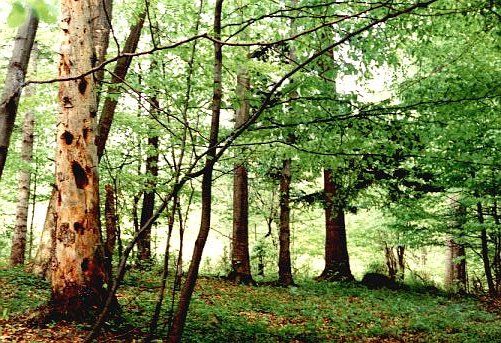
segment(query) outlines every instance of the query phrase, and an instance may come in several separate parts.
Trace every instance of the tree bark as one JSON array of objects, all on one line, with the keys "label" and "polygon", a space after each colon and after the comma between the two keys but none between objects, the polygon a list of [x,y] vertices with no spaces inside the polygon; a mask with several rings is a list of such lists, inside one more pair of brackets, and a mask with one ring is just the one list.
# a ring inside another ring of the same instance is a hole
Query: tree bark
[{"label": "tree bark", "polygon": [[484,269],[486,279],[488,287],[488,291],[490,295],[494,296],[496,293],[496,288],[495,286],[490,263],[488,242],[487,233],[484,223],[483,208],[481,202],[477,202],[477,219],[479,223],[482,227],[481,228],[481,253]]},{"label": "tree bark", "polygon": [[117,220],[115,204],[115,198],[114,189],[112,185],[108,184],[105,187],[106,196],[105,197],[105,213],[106,235],[106,241],[104,247],[105,262],[107,274],[111,279],[112,273],[112,268],[113,254],[116,242],[117,236]]},{"label": "tree bark", "polygon": [[[111,28],[112,10],[113,0],[91,0],[93,41],[96,64],[100,64],[106,59],[106,55],[108,48]],[[99,96],[101,84],[104,77],[104,69],[101,69],[94,74],[97,91],[97,95],[96,102],[99,103]]]},{"label": "tree bark", "polygon": [[[147,180],[146,185],[146,189],[143,194],[143,199],[140,220],[140,227],[143,227],[152,216],[154,212],[155,192],[158,174],[158,162],[159,156],[158,152],[159,144],[159,137],[156,135],[148,138],[148,144],[146,164],[146,174]],[[144,266],[152,262],[151,247],[151,225],[149,225],[147,229],[139,238],[137,243],[138,249],[138,261]],[[158,102],[156,98],[152,100],[155,105],[158,109]],[[154,107],[150,111],[156,111]]]},{"label": "tree bark", "polygon": [[212,104],[212,112],[209,145],[205,166],[202,178],[202,199],[201,220],[199,232],[195,245],[192,257],[185,281],[181,290],[178,307],[173,319],[172,325],[168,336],[167,341],[171,343],[179,343],[181,339],[185,324],[189,306],[196,282],[203,251],[210,229],[211,220],[212,178],[219,132],[219,121],[221,109],[222,91],[222,44],[218,42],[221,38],[221,17],[223,0],[216,0],[214,13],[214,36],[218,41],[214,41],[214,86]]},{"label": "tree bark", "polygon": [[325,226],[326,230],[325,247],[325,267],[319,278],[331,281],[354,280],[350,269],[346,235],[345,218],[344,211],[339,201],[335,202],[339,187],[332,179],[332,170],[325,168],[324,173],[325,216]]},{"label": "tree bark", "polygon": [[33,141],[34,119],[33,112],[29,111],[25,115],[23,127],[23,138],[21,156],[21,160],[24,165],[21,167],[19,178],[19,191],[16,215],[16,224],[12,241],[12,246],[10,259],[12,267],[24,263],[26,246],[27,227],[28,209],[29,205],[31,172],[29,169],[29,165],[31,164],[33,155]]},{"label": "tree bark", "polygon": [[[108,93],[114,96],[108,96],[104,101],[100,116],[96,141],[98,155],[99,161],[104,153],[105,146],[111,126],[118,101],[117,94],[120,94],[120,88],[119,84],[123,82],[128,72],[132,57],[125,57],[118,60],[113,72],[111,81],[112,85],[109,86]],[[50,236],[54,225],[52,221],[54,214],[54,206],[55,200],[51,197],[42,234],[42,239],[37,252],[33,268],[33,272],[38,275],[44,275],[48,279],[50,272],[46,267],[50,262],[50,244],[45,244],[45,238]],[[131,53],[135,52],[139,40],[145,17],[145,13],[141,13],[137,23],[132,26],[123,48],[123,53]],[[104,58],[106,54],[102,52],[102,48],[96,51],[96,55]],[[93,0],[98,1],[101,5],[103,0]],[[97,78],[102,77],[97,74]],[[97,61],[98,64],[103,61]],[[103,13],[104,9],[99,12]]]},{"label": "tree bark", "polygon": [[466,286],[467,282],[466,277],[466,267],[465,250],[464,245],[458,244],[452,238],[447,241],[447,245],[448,249],[446,257],[446,265],[445,280],[444,284],[446,289],[462,292],[466,292]]},{"label": "tree bark", "polygon": [[14,127],[19,102],[32,48],[35,38],[38,25],[38,18],[33,10],[30,10],[29,14],[24,24],[19,29],[16,36],[12,56],[9,63],[6,75],[5,83],[0,104],[0,180],[6,163],[11,134]]},{"label": "tree bark", "polygon": [[[61,108],[58,123],[56,165],[56,226],[52,236],[54,254],[52,258],[52,290],[51,305],[54,314],[60,317],[81,320],[87,317],[102,306],[106,293],[103,284],[108,282],[105,265],[99,218],[99,201],[98,160],[95,142],[96,117],[97,109],[94,78],[91,74],[73,81],[60,82],[59,97]],[[63,38],[59,68],[59,77],[64,78],[78,76],[92,68],[94,53],[91,22],[92,16],[91,1],[87,0],[76,1],[64,0],[61,4]]]},{"label": "tree bark", "polygon": [[291,173],[291,159],[284,159],[283,164],[280,182],[280,212],[279,235],[279,259],[278,263],[279,271],[279,275],[278,284],[282,286],[289,286],[294,284],[292,273],[290,247],[290,195]]},{"label": "tree bark", "polygon": [[398,279],[403,282],[405,278],[405,246],[403,245],[397,245],[396,250],[397,254],[398,268]]},{"label": "tree bark", "polygon": [[[248,199],[248,179],[247,170],[245,166],[240,163],[234,166],[233,193],[233,228],[231,257],[232,269],[228,278],[236,283],[253,284],[254,282],[252,278],[251,271],[249,248],[248,210],[249,206]],[[248,120],[250,107],[249,102],[247,98],[250,87],[250,80],[246,69],[238,71],[237,80],[237,88],[236,92],[239,99],[240,105],[235,115],[235,127],[238,128]]]},{"label": "tree bark", "polygon": [[[98,124],[98,133],[96,138],[97,152],[100,160],[104,152],[105,145],[108,138],[118,101],[118,97],[121,93],[121,89],[120,85],[125,79],[129,69],[132,59],[131,55],[119,59],[113,71],[110,85],[109,85],[107,93],[109,95],[105,98]],[[141,31],[145,20],[146,12],[144,11],[139,15],[137,23],[131,26],[129,34],[124,44],[123,53],[135,53],[141,35]]]}]

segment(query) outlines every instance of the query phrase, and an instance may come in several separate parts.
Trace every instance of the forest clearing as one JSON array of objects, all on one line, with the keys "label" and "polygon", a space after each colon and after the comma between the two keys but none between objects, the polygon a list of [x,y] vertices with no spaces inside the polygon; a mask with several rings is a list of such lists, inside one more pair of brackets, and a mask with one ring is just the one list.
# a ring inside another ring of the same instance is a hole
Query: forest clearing
[{"label": "forest clearing", "polygon": [[501,342],[501,224],[499,202],[501,179],[501,4],[496,0],[406,0],[402,1],[306,0],[11,0],[0,2],[0,226],[0,338],[10,342]]}]

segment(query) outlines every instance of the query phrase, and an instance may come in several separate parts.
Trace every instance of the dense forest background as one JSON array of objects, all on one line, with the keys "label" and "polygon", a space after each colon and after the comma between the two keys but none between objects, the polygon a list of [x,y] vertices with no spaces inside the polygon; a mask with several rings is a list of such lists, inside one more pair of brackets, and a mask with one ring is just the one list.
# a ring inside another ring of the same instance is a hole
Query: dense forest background
[{"label": "dense forest background", "polygon": [[[236,302],[257,291],[262,299],[298,294],[319,296],[302,304],[321,303],[322,294],[350,310],[354,289],[367,307],[378,296],[395,302],[406,291],[406,306],[428,306],[431,313],[438,308],[433,295],[469,307],[474,296],[498,311],[501,292],[501,231],[499,211],[501,120],[500,9],[498,0],[373,1],[133,0],[25,0],[0,3],[0,80],[4,80],[0,117],[0,259],[6,285],[18,279],[46,290],[35,316],[41,326],[65,320],[89,323],[87,341],[101,336],[101,328],[122,327],[110,319],[124,317],[140,330],[127,332],[148,341],[158,338],[178,342],[186,328],[192,337],[253,341],[266,330],[263,340],[308,341],[383,339],[389,333],[332,325],[325,335],[320,327],[295,329],[281,337],[268,336],[268,329],[247,328],[249,336],[238,336],[230,324],[235,316],[210,302],[200,308],[200,286],[216,300],[221,294]],[[483,332],[470,333],[477,319],[463,318],[450,326],[465,336],[443,336],[443,341],[465,341],[480,334],[491,341],[500,318],[477,309],[486,324]],[[437,331],[456,334],[439,327],[435,316],[428,334],[415,334],[415,324],[391,332],[390,338],[426,342]],[[8,296],[0,308],[6,323],[11,323],[17,310]],[[258,312],[236,317],[274,322],[278,313]],[[130,297],[137,299],[141,311],[128,318]],[[191,302],[197,315],[186,319]],[[222,334],[206,335],[212,326]],[[250,299],[244,310],[255,309]],[[382,320],[374,313],[369,322]],[[447,307],[445,318],[454,317]],[[205,324],[192,324],[195,317]]]}]

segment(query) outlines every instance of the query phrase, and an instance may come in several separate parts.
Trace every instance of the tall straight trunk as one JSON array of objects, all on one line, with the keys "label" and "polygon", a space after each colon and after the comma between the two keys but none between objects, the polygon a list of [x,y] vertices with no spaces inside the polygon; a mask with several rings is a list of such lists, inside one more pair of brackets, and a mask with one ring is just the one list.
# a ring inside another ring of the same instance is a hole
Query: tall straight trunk
[{"label": "tall straight trunk", "polygon": [[[154,212],[155,192],[158,174],[158,163],[159,155],[158,151],[159,145],[159,137],[156,135],[148,138],[148,144],[146,164],[146,176],[148,180],[146,183],[147,188],[144,192],[141,211],[140,222],[140,227],[143,227],[152,216]],[[150,263],[152,258],[151,251],[151,224],[147,229],[140,237],[137,243],[138,249],[138,259],[140,263]],[[158,102],[156,98],[151,101],[153,101],[155,107],[158,108]],[[152,108],[151,111],[155,112],[156,108]]]},{"label": "tall straight trunk", "polygon": [[490,296],[496,294],[496,287],[495,287],[491,268],[490,263],[488,242],[487,231],[484,225],[484,221],[483,208],[481,202],[477,202],[477,219],[479,223],[482,227],[481,228],[481,254],[484,267],[484,270]]},{"label": "tall straight trunk", "polygon": [[174,316],[167,340],[169,343],[179,343],[181,339],[185,324],[189,306],[196,282],[203,251],[210,230],[211,218],[212,182],[212,178],[219,132],[219,124],[221,108],[222,92],[222,63],[223,59],[222,50],[222,44],[218,42],[221,38],[221,17],[223,0],[216,0],[214,13],[214,36],[218,41],[214,41],[214,67],[212,111],[209,145],[205,166],[202,178],[202,203],[200,229],[196,240],[192,257],[185,281],[181,290],[177,310]]},{"label": "tall straight trunk", "polygon": [[21,160],[24,164],[20,171],[19,180],[19,188],[18,201],[16,213],[16,224],[12,241],[12,246],[10,260],[12,266],[24,264],[26,246],[27,226],[28,212],[30,192],[30,186],[31,172],[29,168],[32,161],[33,143],[34,117],[33,112],[29,111],[25,115],[23,127],[23,138],[21,156]]},{"label": "tall straight trunk", "polygon": [[333,180],[332,169],[324,169],[324,188],[325,210],[325,226],[326,230],[325,243],[325,267],[319,278],[332,281],[349,280],[354,280],[350,269],[346,235],[345,218],[344,211],[339,201],[335,202],[339,187]]},{"label": "tall straight trunk", "polygon": [[[28,212],[30,196],[31,178],[31,166],[33,158],[34,127],[35,123],[35,117],[32,109],[28,109],[25,115],[23,125],[23,138],[21,148],[21,159],[22,165],[19,172],[18,190],[18,200],[16,212],[16,224],[12,241],[12,246],[10,260],[12,266],[24,264],[26,251],[27,231]],[[31,59],[33,72],[36,72],[37,67],[38,47],[35,41],[32,47]],[[27,97],[33,96],[34,86],[28,86],[25,92]],[[30,258],[31,256],[31,244],[30,245]],[[31,242],[31,234],[30,241]]]},{"label": "tall straight trunk", "polygon": [[279,259],[278,263],[279,271],[279,276],[278,283],[282,286],[288,286],[294,284],[292,273],[290,247],[290,196],[291,174],[291,159],[285,159],[283,163],[280,182],[280,212],[279,235]]},{"label": "tall straight trunk", "polygon": [[[245,166],[240,163],[234,166],[233,193],[233,228],[231,257],[232,269],[229,275],[229,279],[237,283],[254,284],[251,273],[249,246],[248,211],[249,207],[248,198],[248,174]],[[237,76],[237,94],[240,104],[240,108],[236,111],[235,118],[235,127],[238,128],[248,120],[250,107],[249,102],[247,98],[250,87],[249,73],[245,70],[240,70]]]},{"label": "tall straight trunk", "polygon": [[18,106],[29,61],[38,26],[38,18],[33,10],[30,10],[29,14],[24,24],[19,29],[16,36],[12,56],[8,65],[4,87],[0,103],[0,180],[6,162],[10,139],[14,127]]},{"label": "tall straight trunk", "polygon": [[[94,79],[91,74],[73,81],[60,82],[59,93],[61,111],[58,120],[56,164],[56,185],[57,189],[56,214],[56,227],[52,236],[53,249],[51,281],[52,289],[51,305],[54,313],[62,317],[80,320],[101,307],[105,299],[106,292],[102,285],[108,282],[105,265],[99,218],[99,204],[98,159],[95,141],[96,118],[97,109]],[[64,78],[78,76],[92,68],[94,54],[91,23],[92,15],[90,0],[63,0],[61,4],[63,38],[59,68],[59,77]]]},{"label": "tall straight trunk", "polygon": [[108,183],[105,187],[105,213],[106,235],[106,241],[104,247],[105,263],[108,276],[111,278],[112,274],[112,267],[113,255],[117,238],[117,220],[115,202],[115,195],[113,186]]}]

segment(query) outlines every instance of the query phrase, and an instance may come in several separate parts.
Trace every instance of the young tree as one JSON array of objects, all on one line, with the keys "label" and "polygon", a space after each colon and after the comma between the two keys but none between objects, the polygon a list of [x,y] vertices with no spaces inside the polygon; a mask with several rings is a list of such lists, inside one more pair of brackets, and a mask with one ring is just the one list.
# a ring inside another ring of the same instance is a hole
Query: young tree
[{"label": "young tree", "polygon": [[52,258],[52,296],[51,303],[53,311],[56,315],[80,320],[102,305],[106,294],[104,284],[108,282],[105,268],[99,216],[99,205],[98,160],[95,137],[97,106],[96,102],[95,83],[93,75],[81,76],[93,67],[94,53],[91,22],[92,16],[90,0],[80,1],[65,0],[61,2],[63,39],[61,47],[61,58],[59,66],[59,78],[70,80],[60,82],[59,97],[61,108],[57,133],[56,174],[56,226],[52,236],[52,244],[54,252]]}]

